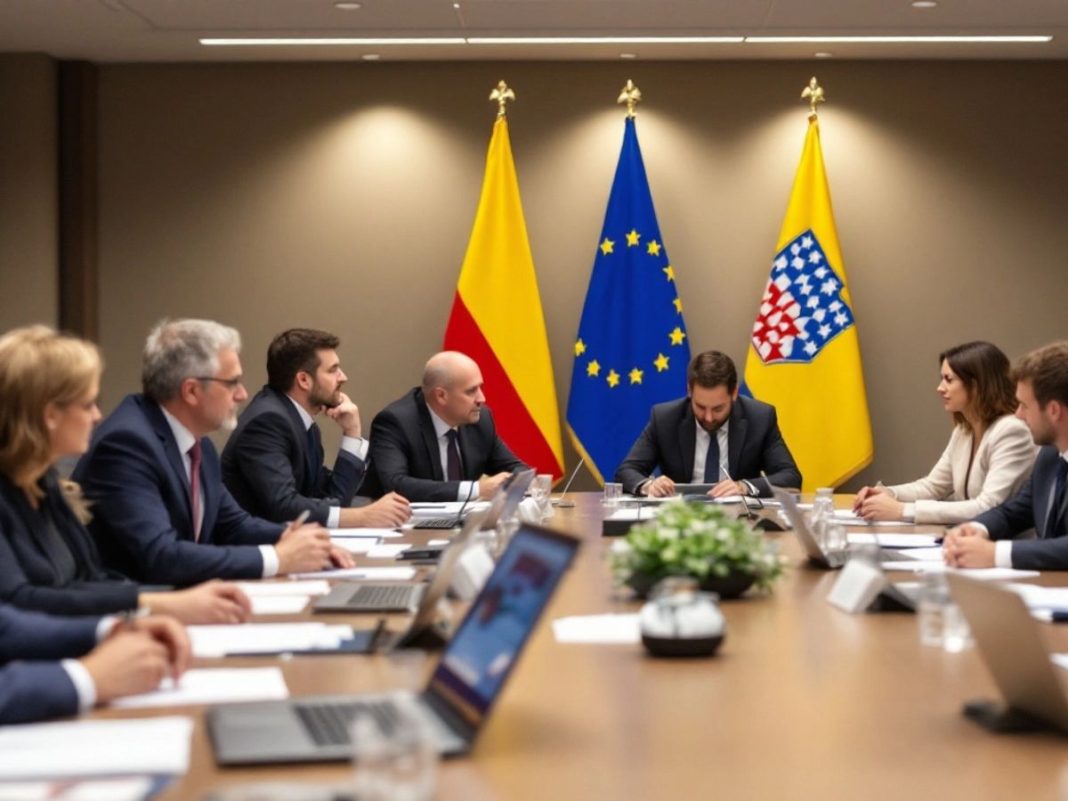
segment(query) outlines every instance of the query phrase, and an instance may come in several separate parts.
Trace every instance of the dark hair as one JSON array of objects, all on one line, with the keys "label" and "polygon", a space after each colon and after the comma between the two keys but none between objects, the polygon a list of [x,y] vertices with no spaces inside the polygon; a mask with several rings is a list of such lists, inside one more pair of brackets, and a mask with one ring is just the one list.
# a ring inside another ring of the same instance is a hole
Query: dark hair
[{"label": "dark hair", "polygon": [[694,357],[689,366],[687,376],[687,386],[691,391],[695,384],[707,389],[725,385],[728,392],[733,393],[737,386],[738,381],[736,368],[729,356],[717,351],[705,351]]},{"label": "dark hair", "polygon": [[1031,384],[1036,399],[1040,407],[1045,407],[1050,401],[1055,400],[1068,407],[1068,341],[1059,341],[1040,348],[1029,353],[1020,360],[1012,373],[1015,381],[1027,381]]},{"label": "dark hair", "polygon": [[[986,427],[998,418],[1013,413],[1017,405],[1008,357],[996,345],[983,341],[973,341],[953,347],[939,354],[939,366],[945,361],[956,376],[960,378],[967,391],[971,408]],[[971,429],[963,413],[955,412],[953,416],[955,423]]]},{"label": "dark hair", "polygon": [[288,392],[292,387],[298,372],[314,373],[320,362],[318,351],[326,349],[336,349],[340,343],[339,338],[327,332],[313,329],[295,328],[283,332],[275,337],[269,345],[267,357],[268,385],[280,393]]}]

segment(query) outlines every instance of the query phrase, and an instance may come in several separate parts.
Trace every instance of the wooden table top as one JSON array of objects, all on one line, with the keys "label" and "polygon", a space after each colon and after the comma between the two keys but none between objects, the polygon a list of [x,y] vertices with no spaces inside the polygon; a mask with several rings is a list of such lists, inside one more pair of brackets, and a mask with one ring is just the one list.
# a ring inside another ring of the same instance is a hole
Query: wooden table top
[{"label": "wooden table top", "polygon": [[[599,494],[577,494],[577,508],[558,511],[548,524],[581,536],[585,542],[572,570],[564,579],[470,756],[441,763],[438,799],[477,801],[628,799],[880,799],[1027,799],[1059,799],[1068,782],[1068,740],[1054,735],[996,736],[961,717],[962,701],[995,692],[975,649],[956,655],[920,645],[915,615],[896,613],[848,615],[825,603],[836,574],[805,567],[792,534],[777,536],[791,565],[772,593],[722,603],[728,629],[725,644],[715,658],[677,661],[647,657],[641,646],[558,644],[551,634],[550,620],[567,615],[635,611],[640,604],[612,586],[607,557],[611,539],[601,537]],[[437,656],[416,654],[294,657],[281,662],[292,696],[420,686]],[[164,710],[196,717],[190,772],[163,792],[161,799],[200,799],[208,789],[246,782],[276,780],[343,783],[353,774],[346,765],[221,769],[214,765],[201,707]],[[277,659],[200,660],[200,666],[277,665]],[[1044,625],[1052,647],[1068,652],[1068,632]],[[147,713],[101,711],[97,717],[138,717]],[[371,615],[341,618],[370,626]]]}]

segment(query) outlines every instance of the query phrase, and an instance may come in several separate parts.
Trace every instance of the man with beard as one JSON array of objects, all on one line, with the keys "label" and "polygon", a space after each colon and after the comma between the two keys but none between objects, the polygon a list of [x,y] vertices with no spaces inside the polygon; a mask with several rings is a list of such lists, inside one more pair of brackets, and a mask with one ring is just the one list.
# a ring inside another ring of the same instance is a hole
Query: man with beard
[{"label": "man with beard", "polygon": [[[1005,567],[1040,570],[1068,570],[1068,499],[1065,494],[1068,477],[1068,342],[1062,341],[1038,349],[1025,356],[1013,370],[1018,404],[1016,414],[1030,429],[1034,443],[1040,446],[1030,478],[1016,495],[978,517],[947,532],[943,548],[946,564],[962,568]],[[1026,538],[1033,531],[1035,538]]]},{"label": "man with beard", "polygon": [[163,320],[151,332],[145,344],[142,373],[143,394],[128,395],[96,430],[89,448],[72,475],[86,493],[93,518],[89,526],[106,566],[142,583],[186,586],[215,578],[257,578],[354,564],[349,554],[332,546],[327,531],[317,524],[287,525],[253,517],[241,508],[222,484],[218,454],[207,434],[236,425],[235,408],[248,397],[242,382],[239,333],[234,329],[209,320]]},{"label": "man with beard", "polygon": [[[279,334],[270,344],[267,357],[268,382],[250,402],[222,453],[223,481],[241,507],[258,516],[279,522],[290,520],[307,510],[310,520],[329,527],[396,527],[411,517],[407,500],[392,492],[367,506],[352,508],[350,504],[365,472],[368,443],[362,436],[359,409],[341,389],[347,380],[336,351],[341,341],[331,333],[298,327]],[[333,470],[325,466],[320,430],[314,419],[321,411],[341,428],[342,439]]]},{"label": "man with beard", "polygon": [[[729,357],[717,351],[706,351],[695,356],[688,369],[688,397],[654,405],[649,422],[618,469],[615,478],[630,494],[660,497],[674,495],[676,483],[712,484],[711,497],[732,495],[769,496],[771,487],[800,488],[802,477],[780,432],[774,407],[739,394],[736,368]],[[651,476],[658,467],[662,474]]]}]

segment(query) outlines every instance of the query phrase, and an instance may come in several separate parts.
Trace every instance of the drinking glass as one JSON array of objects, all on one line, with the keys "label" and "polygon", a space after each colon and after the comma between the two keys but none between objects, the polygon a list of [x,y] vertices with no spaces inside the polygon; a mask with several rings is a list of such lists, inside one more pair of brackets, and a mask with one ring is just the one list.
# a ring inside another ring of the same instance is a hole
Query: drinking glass
[{"label": "drinking glass", "polygon": [[397,715],[385,722],[369,710],[361,710],[353,721],[352,728],[353,757],[355,765],[354,785],[355,795],[361,801],[428,801],[435,795],[438,755],[429,721],[419,713],[414,697],[405,696],[398,698]]}]

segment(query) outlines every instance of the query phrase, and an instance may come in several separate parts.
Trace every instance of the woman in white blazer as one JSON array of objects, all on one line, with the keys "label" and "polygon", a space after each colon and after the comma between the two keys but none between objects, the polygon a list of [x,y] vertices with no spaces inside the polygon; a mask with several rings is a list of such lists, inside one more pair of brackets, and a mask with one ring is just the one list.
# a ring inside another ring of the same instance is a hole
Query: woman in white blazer
[{"label": "woman in white blazer", "polygon": [[952,414],[955,425],[948,444],[935,466],[926,477],[902,485],[865,487],[858,493],[854,507],[856,513],[868,520],[904,520],[922,524],[951,524],[969,520],[1004,501],[1018,490],[1030,474],[1037,449],[1026,425],[1013,414],[1017,404],[1008,359],[1000,349],[988,342],[969,342],[940,353],[941,377],[937,390],[946,410]]}]

